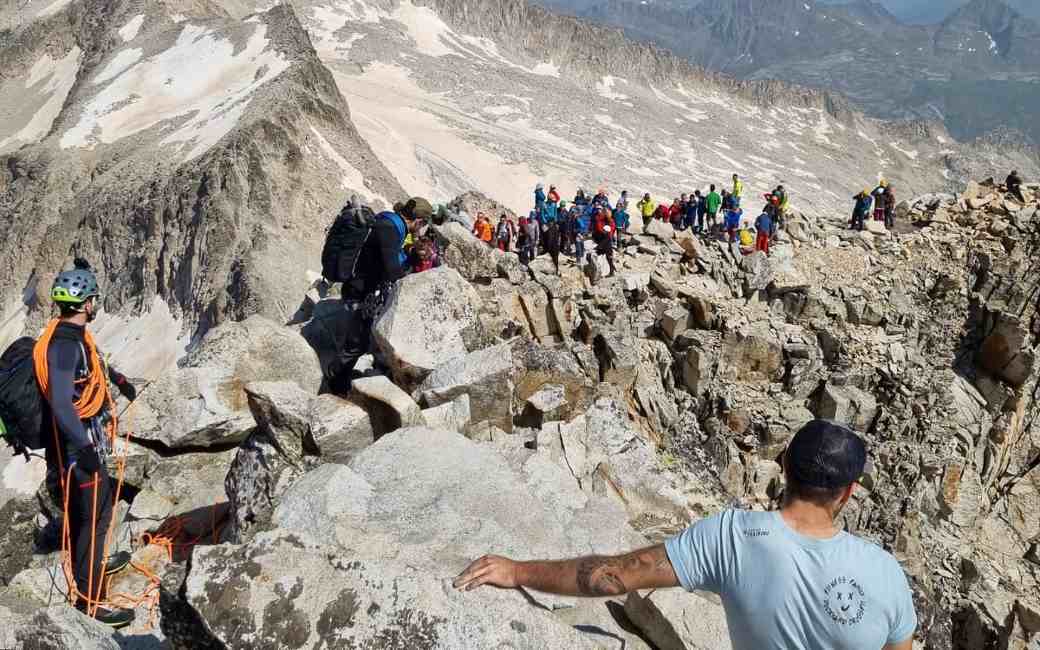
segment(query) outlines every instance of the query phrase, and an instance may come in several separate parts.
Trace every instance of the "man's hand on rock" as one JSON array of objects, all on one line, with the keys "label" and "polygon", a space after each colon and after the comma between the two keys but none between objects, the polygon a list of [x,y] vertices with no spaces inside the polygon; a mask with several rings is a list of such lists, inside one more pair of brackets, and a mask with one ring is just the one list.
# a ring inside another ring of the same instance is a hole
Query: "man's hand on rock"
[{"label": "man's hand on rock", "polygon": [[518,587],[517,572],[518,563],[505,557],[490,555],[486,555],[471,563],[453,582],[454,588],[468,591],[484,585],[489,585],[501,588],[509,589]]}]

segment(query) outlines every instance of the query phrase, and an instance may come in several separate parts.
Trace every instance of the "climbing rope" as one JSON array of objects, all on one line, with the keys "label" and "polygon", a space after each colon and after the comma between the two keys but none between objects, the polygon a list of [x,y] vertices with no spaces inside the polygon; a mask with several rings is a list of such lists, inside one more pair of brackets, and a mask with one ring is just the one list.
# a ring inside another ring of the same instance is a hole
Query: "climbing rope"
[{"label": "climbing rope", "polygon": [[[82,602],[89,616],[94,617],[100,607],[136,609],[145,606],[148,611],[147,628],[153,628],[157,619],[161,579],[146,565],[131,561],[129,566],[146,579],[147,585],[141,594],[113,593],[111,587],[113,576],[103,576],[99,589],[94,593],[94,564],[92,560],[88,577],[88,593],[84,594],[78,590],[73,569],[70,524],[70,491],[73,481],[72,466],[65,468],[56,420],[52,422],[61,475],[61,487],[63,494],[63,521],[61,539],[61,565],[68,585],[67,596],[71,605]],[[84,341],[89,371],[87,377],[77,382],[81,387],[81,397],[74,404],[80,419],[96,417],[107,405],[111,418],[104,432],[114,456],[116,467],[116,487],[112,502],[112,513],[103,544],[102,567],[107,563],[117,516],[117,507],[122,491],[131,436],[129,429],[123,436],[121,449],[115,445],[120,436],[115,405],[109,390],[106,368],[101,362],[94,339],[88,330]],[[203,532],[184,542],[187,517],[179,516],[167,518],[156,531],[143,533],[139,541],[141,546],[153,545],[164,549],[169,560],[173,562],[176,548],[190,548],[210,538],[213,544],[218,544],[224,523],[217,521],[217,504],[211,507],[210,533]],[[47,363],[47,350],[59,321],[55,319],[50,322],[34,348],[33,355],[37,380],[44,395],[48,395],[49,381]],[[90,545],[90,559],[95,555],[98,508],[97,501],[101,478],[100,473],[95,473],[92,482],[79,487],[93,486],[92,509],[93,518]],[[135,407],[133,401],[123,414],[127,414]]]}]

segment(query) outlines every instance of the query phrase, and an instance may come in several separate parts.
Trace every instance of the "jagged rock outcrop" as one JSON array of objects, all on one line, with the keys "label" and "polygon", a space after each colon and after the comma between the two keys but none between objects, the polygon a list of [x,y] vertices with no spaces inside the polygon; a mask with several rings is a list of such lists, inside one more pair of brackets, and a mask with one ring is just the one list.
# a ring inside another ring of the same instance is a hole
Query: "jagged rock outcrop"
[{"label": "jagged rock outcrop", "polygon": [[385,311],[374,326],[373,337],[393,373],[396,382],[407,389],[417,386],[434,369],[455,357],[487,346],[489,339],[478,317],[480,300],[473,288],[454,270],[447,266],[406,277],[395,290]]},{"label": "jagged rock outcrop", "polygon": [[312,394],[316,393],[321,381],[321,372],[314,352],[302,336],[260,316],[255,316],[240,322],[231,322],[213,330],[187,355],[182,366],[148,385],[133,410],[128,425],[138,439],[160,442],[168,448],[186,448],[233,444],[242,441],[254,421],[249,412],[245,387],[251,381],[287,381]]},{"label": "jagged rock outcrop", "polygon": [[[6,233],[0,251],[11,262],[0,269],[0,309],[7,316],[26,305],[29,323],[37,325],[47,316],[35,297],[47,295],[52,275],[74,253],[94,262],[108,312],[149,311],[157,297],[168,305],[179,326],[198,336],[220,323],[259,313],[278,319],[307,282],[304,268],[290,260],[318,258],[322,231],[314,222],[328,223],[351,190],[370,197],[405,194],[354,128],[347,105],[290,6],[278,5],[248,21],[232,19],[214,4],[200,3],[175,10],[158,1],[116,6],[101,1],[85,0],[20,11],[2,48],[6,66],[0,127],[0,221]],[[183,65],[198,60],[197,75],[183,75]]]}]

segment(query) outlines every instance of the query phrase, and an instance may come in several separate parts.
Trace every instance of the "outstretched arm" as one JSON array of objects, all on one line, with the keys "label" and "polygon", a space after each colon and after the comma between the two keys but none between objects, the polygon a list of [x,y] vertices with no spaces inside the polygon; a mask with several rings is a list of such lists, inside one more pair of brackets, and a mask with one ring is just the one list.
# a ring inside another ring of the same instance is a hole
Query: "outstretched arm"
[{"label": "outstretched arm", "polygon": [[525,587],[548,593],[563,595],[597,597],[621,595],[636,590],[679,586],[679,582],[663,544],[661,544],[618,556],[591,556],[559,561],[540,561],[518,562],[499,556],[485,556],[472,563],[454,581],[455,588],[469,590],[486,584],[503,588]]}]

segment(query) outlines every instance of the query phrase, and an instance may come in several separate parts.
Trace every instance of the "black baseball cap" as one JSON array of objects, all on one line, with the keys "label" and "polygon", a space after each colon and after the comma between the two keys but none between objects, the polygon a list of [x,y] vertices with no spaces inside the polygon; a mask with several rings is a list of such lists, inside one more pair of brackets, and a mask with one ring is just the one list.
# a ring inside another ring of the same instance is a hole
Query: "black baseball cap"
[{"label": "black baseball cap", "polygon": [[833,421],[817,419],[807,423],[797,432],[787,447],[786,454],[787,469],[793,479],[806,486],[828,489],[842,488],[861,480],[867,467],[867,453],[864,441],[850,429]]}]

